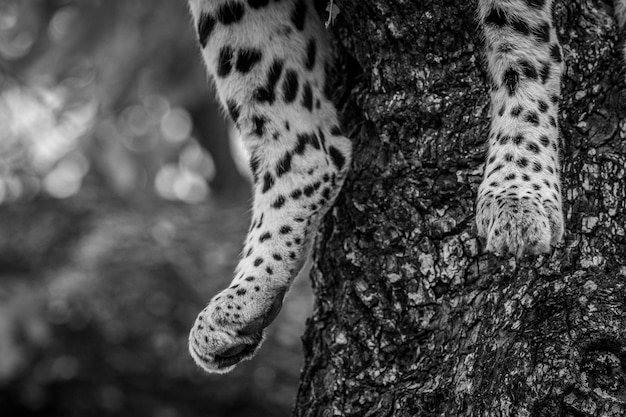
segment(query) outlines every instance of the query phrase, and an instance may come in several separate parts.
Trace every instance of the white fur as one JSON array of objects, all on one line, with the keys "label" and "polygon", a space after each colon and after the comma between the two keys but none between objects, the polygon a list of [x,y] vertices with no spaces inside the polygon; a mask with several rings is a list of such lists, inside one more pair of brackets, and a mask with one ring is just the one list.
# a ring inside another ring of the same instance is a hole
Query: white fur
[{"label": "white fur", "polygon": [[[487,250],[499,253],[506,252],[521,256],[525,253],[537,253],[546,252],[563,237],[564,226],[561,202],[558,149],[553,146],[558,140],[558,128],[549,122],[558,118],[558,103],[551,102],[551,96],[560,97],[560,79],[564,64],[553,61],[550,55],[551,48],[559,44],[551,18],[551,0],[542,9],[530,8],[524,0],[512,1],[481,0],[479,8],[479,18],[482,23],[494,6],[503,12],[508,19],[518,17],[533,27],[542,22],[550,22],[550,43],[538,42],[535,37],[524,35],[509,26],[483,24],[489,72],[495,85],[491,94],[491,125],[485,177],[479,189],[477,208],[477,222],[479,234],[487,239]],[[524,75],[523,61],[530,63],[538,74],[545,63],[550,63],[550,76],[546,82]],[[519,75],[515,93],[511,95],[503,81],[506,71],[513,68]],[[536,113],[539,121],[538,126],[525,120],[530,111]],[[541,101],[548,104],[546,112],[540,112],[537,105]],[[523,111],[516,117],[510,113],[518,105]],[[516,145],[512,139],[521,135],[524,139],[521,145]],[[542,146],[540,138],[545,135],[549,140],[549,146]],[[498,140],[498,134],[512,138],[505,143]],[[539,148],[538,154],[528,149],[530,142]],[[504,167],[487,178],[489,173],[500,164]],[[536,162],[541,166],[540,172],[535,172],[532,168]],[[516,162],[526,159],[527,163],[525,167]],[[540,184],[541,190],[534,190],[533,184]],[[531,181],[523,181],[524,174],[529,177]],[[514,174],[515,180],[505,180]],[[553,189],[555,183],[558,191]]]},{"label": "white fur", "polygon": [[[288,288],[305,261],[319,223],[337,196],[348,169],[351,155],[351,145],[348,139],[340,135],[331,135],[331,128],[339,124],[335,107],[322,93],[325,76],[324,66],[331,58],[327,35],[311,1],[307,1],[307,11],[303,33],[298,31],[290,22],[295,1],[270,1],[268,6],[254,10],[247,6],[241,21],[230,25],[216,25],[203,52],[203,57],[220,99],[226,108],[228,99],[240,104],[240,113],[237,123],[248,153],[258,158],[260,174],[271,172],[275,182],[270,191],[262,192],[263,179],[259,178],[254,188],[253,222],[245,242],[242,258],[237,266],[231,286],[215,296],[200,314],[189,335],[189,351],[199,366],[210,372],[229,372],[234,366],[220,367],[215,356],[232,347],[256,342],[253,337],[240,335],[239,330],[263,317],[275,302]],[[343,169],[337,170],[327,152],[308,144],[303,155],[292,154],[290,171],[279,177],[275,168],[283,156],[297,145],[297,135],[321,131],[326,139],[326,149],[332,146],[340,150],[345,159]],[[262,51],[262,58],[249,73],[241,74],[233,69],[227,77],[218,77],[217,69],[220,51],[227,44],[235,52],[245,48],[255,48]],[[281,78],[276,87],[276,100],[272,105],[254,100],[254,91],[267,82],[267,70],[276,58],[284,62]],[[282,100],[284,75],[288,69],[297,71],[299,81],[298,96],[294,102],[286,103]],[[228,1],[189,0],[196,28],[203,12],[214,15],[217,9]],[[308,40],[314,38],[317,45],[316,65],[311,72],[303,67]],[[302,89],[305,82],[311,84],[314,100],[314,110],[310,111],[301,104]],[[261,138],[254,133],[253,116],[263,116],[265,133]],[[290,197],[291,192],[318,183],[318,188],[310,195],[302,195],[296,199]],[[330,193],[324,204],[319,204],[323,191],[328,186]],[[285,197],[284,205],[278,209],[272,206],[281,195]],[[269,232],[272,238],[261,242],[260,237]],[[290,227],[289,233],[280,234],[282,226]],[[256,259],[263,259],[262,265],[255,265]],[[246,294],[236,294],[243,288]]]}]

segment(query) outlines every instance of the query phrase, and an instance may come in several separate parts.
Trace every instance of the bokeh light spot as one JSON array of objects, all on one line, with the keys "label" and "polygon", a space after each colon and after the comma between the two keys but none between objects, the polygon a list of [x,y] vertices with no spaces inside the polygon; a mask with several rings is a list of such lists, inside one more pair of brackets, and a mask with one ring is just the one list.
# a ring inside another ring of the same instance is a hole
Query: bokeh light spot
[{"label": "bokeh light spot", "polygon": [[161,131],[166,140],[172,143],[180,143],[189,138],[192,130],[192,123],[191,118],[188,112],[181,108],[174,108],[164,115],[161,121]]}]

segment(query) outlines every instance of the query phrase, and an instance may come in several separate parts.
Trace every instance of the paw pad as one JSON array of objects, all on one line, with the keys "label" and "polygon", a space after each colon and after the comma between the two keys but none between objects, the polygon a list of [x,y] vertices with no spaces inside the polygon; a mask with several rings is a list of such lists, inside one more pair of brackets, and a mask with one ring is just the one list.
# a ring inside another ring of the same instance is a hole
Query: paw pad
[{"label": "paw pad", "polygon": [[552,246],[556,245],[562,238],[564,229],[564,224],[561,210],[552,201],[542,201],[539,195],[526,195],[520,198],[517,193],[507,192],[482,194],[479,198],[477,208],[477,221],[479,236],[487,240],[486,250],[501,255],[512,254],[519,258],[526,254],[538,254],[550,252]]},{"label": "paw pad", "polygon": [[252,358],[264,339],[264,330],[277,316],[282,306],[285,289],[279,290],[275,295],[265,294],[259,297],[242,300],[235,303],[231,293],[231,289],[227,289],[213,299],[205,309],[198,315],[189,335],[189,351],[195,362],[207,372],[224,373],[231,371],[237,363]]}]

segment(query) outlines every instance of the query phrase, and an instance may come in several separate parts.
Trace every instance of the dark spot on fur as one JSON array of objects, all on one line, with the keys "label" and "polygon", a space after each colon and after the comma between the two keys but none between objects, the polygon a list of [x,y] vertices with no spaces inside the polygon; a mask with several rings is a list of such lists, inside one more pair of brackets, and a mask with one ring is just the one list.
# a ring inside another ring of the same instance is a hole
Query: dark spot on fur
[{"label": "dark spot on fur", "polygon": [[312,38],[308,40],[305,59],[305,68],[310,71],[314,68],[316,60],[317,49],[317,45],[315,40],[316,39]]},{"label": "dark spot on fur", "polygon": [[277,163],[276,170],[277,176],[280,177],[291,170],[291,164],[292,154],[288,151],[281,160]]},{"label": "dark spot on fur", "polygon": [[526,60],[521,60],[519,64],[525,76],[531,79],[536,79],[538,76],[537,71],[533,64]]},{"label": "dark spot on fur", "polygon": [[290,103],[294,101],[297,95],[299,85],[298,74],[293,70],[287,70],[283,84],[283,98],[286,103]]},{"label": "dark spot on fur", "polygon": [[331,159],[333,163],[337,168],[339,170],[341,170],[344,166],[346,161],[345,157],[338,149],[333,146],[329,146],[329,152]]},{"label": "dark spot on fur", "polygon": [[263,184],[262,193],[266,192],[272,188],[274,184],[274,178],[269,172],[265,174]]},{"label": "dark spot on fur", "polygon": [[307,81],[304,86],[303,91],[302,104],[307,110],[312,111],[313,98],[312,91],[310,84]]},{"label": "dark spot on fur", "polygon": [[536,154],[537,154],[541,151],[540,150],[537,144],[533,142],[531,142],[527,144],[527,149],[532,152]]},{"label": "dark spot on fur", "polygon": [[248,3],[252,8],[257,9],[266,6],[269,2],[269,0],[248,0]]},{"label": "dark spot on fur", "polygon": [[291,15],[291,20],[297,30],[302,31],[304,28],[307,9],[307,6],[304,0],[298,0],[296,3]]},{"label": "dark spot on fur", "polygon": [[275,91],[276,85],[279,80],[283,69],[284,61],[277,59],[272,62],[272,64],[268,71],[266,84],[262,87],[258,88],[255,93],[255,99],[259,102],[266,102],[272,105],[275,99]]},{"label": "dark spot on fur", "polygon": [[552,116],[551,115],[549,119],[551,126],[556,127],[557,123],[556,125],[556,119]]},{"label": "dark spot on fur", "polygon": [[297,145],[294,151],[296,154],[303,155],[305,151],[307,145],[311,145],[316,149],[320,149],[320,145],[317,136],[313,133],[309,134],[301,134],[297,135]]},{"label": "dark spot on fur", "polygon": [[275,209],[280,209],[285,203],[285,197],[281,195],[272,203],[272,207]]},{"label": "dark spot on fur", "polygon": [[560,63],[562,62],[562,56],[560,47],[556,44],[553,44],[550,49],[550,54],[552,58],[555,62]]},{"label": "dark spot on fur", "polygon": [[530,7],[539,8],[543,8],[546,0],[526,0],[526,2]]},{"label": "dark spot on fur", "polygon": [[545,43],[549,43],[550,41],[550,27],[548,23],[544,22],[537,27],[533,28],[532,31],[533,34],[539,42]]},{"label": "dark spot on fur", "polygon": [[197,30],[198,34],[198,38],[202,48],[205,48],[208,42],[208,40],[216,24],[216,20],[210,15],[206,13],[202,13],[200,16]]},{"label": "dark spot on fur", "polygon": [[506,87],[510,95],[514,95],[516,91],[518,84],[519,76],[518,72],[511,68],[509,68],[504,74],[503,79],[503,83]]},{"label": "dark spot on fur", "polygon": [[533,111],[527,113],[526,120],[527,122],[537,126],[539,125],[539,119],[537,113]]},{"label": "dark spot on fur", "polygon": [[309,185],[305,187],[303,191],[304,191],[304,194],[308,197],[310,197],[313,193],[315,191],[313,186],[311,185]]},{"label": "dark spot on fur", "polygon": [[487,175],[488,178],[490,176],[497,172],[503,168],[503,165],[501,164],[499,164],[490,171]]},{"label": "dark spot on fur", "polygon": [[228,112],[231,118],[235,123],[237,122],[240,115],[240,109],[239,107],[234,100],[227,100],[227,106]]},{"label": "dark spot on fur", "polygon": [[253,176],[254,182],[258,182],[258,171],[260,162],[259,158],[255,155],[253,155],[250,160],[250,165]]},{"label": "dark spot on fur", "polygon": [[245,9],[242,3],[236,2],[231,1],[222,5],[217,11],[217,20],[223,24],[228,25],[237,22],[241,20],[244,14]]},{"label": "dark spot on fur", "polygon": [[540,71],[540,77],[543,83],[545,84],[549,78],[551,73],[550,64],[548,63],[544,63]]},{"label": "dark spot on fur", "polygon": [[518,17],[513,17],[511,20],[511,26],[517,31],[526,36],[529,35],[530,31],[528,22]]},{"label": "dark spot on fur", "polygon": [[259,137],[263,136],[266,119],[262,116],[255,115],[252,119],[253,124],[254,128],[253,133]]},{"label": "dark spot on fur", "polygon": [[489,13],[485,19],[485,24],[492,24],[499,27],[502,27],[508,23],[506,15],[501,9],[497,8],[493,8]]},{"label": "dark spot on fur", "polygon": [[322,128],[318,128],[318,134],[319,142],[320,142],[325,154],[329,153],[328,152],[326,146],[326,138],[324,134],[321,129]]},{"label": "dark spot on fur", "polygon": [[220,49],[218,60],[217,73],[221,77],[225,77],[229,75],[231,71],[232,67],[232,63],[231,63],[233,56],[233,52],[230,46],[225,46]]},{"label": "dark spot on fur", "polygon": [[241,49],[238,54],[236,66],[237,71],[242,73],[246,73],[250,71],[252,67],[258,63],[262,59],[262,54],[260,50],[256,49]]}]

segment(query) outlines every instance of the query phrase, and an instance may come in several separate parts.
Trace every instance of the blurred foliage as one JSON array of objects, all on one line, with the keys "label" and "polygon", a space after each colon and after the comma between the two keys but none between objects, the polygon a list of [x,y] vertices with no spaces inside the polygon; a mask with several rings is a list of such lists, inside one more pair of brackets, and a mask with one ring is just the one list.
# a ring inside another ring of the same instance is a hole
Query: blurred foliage
[{"label": "blurred foliage", "polygon": [[[215,155],[194,140],[194,135],[202,135],[200,143],[229,148],[227,129],[216,111],[208,89],[198,88],[206,83],[183,1],[149,0],[110,1],[84,0],[69,1],[3,0],[0,7],[0,50],[2,74],[0,81],[0,124],[4,127],[0,133],[0,201],[14,201],[43,193],[62,198],[76,194],[88,173],[100,179],[116,193],[127,196],[139,190],[154,191],[159,197],[195,203],[206,200],[211,190],[208,184],[217,177]],[[198,132],[198,119],[210,118],[213,123],[208,132]],[[210,110],[196,117],[194,109],[205,106],[208,100],[212,104]],[[231,166],[219,173],[221,177],[239,175]],[[229,152],[220,153],[221,159],[230,159]]]},{"label": "blurred foliage", "polygon": [[0,415],[5,416],[237,416],[280,416],[288,414],[296,392],[301,356],[299,338],[312,303],[307,280],[299,278],[258,357],[226,376],[207,376],[195,367],[186,351],[187,331],[208,298],[229,282],[247,226],[247,170],[244,157],[218,111],[208,88],[184,0],[0,0]]},{"label": "blurred foliage", "polygon": [[209,376],[197,369],[187,353],[186,342],[189,326],[209,295],[221,289],[233,268],[246,228],[244,207],[165,205],[149,211],[134,212],[114,204],[93,210],[91,203],[73,197],[71,203],[48,200],[36,206],[15,204],[0,210],[0,246],[2,273],[0,289],[0,412],[10,416],[80,416],[84,415],[123,416],[287,416],[295,395],[302,358],[299,337],[312,305],[307,279],[298,280],[258,357],[241,365],[232,374]]}]

